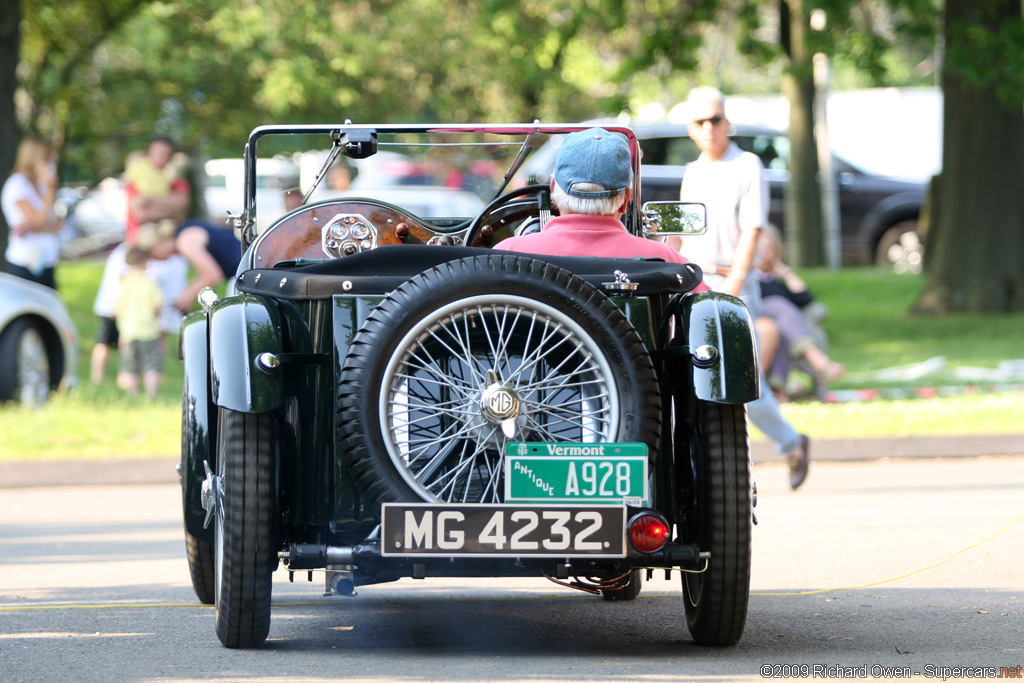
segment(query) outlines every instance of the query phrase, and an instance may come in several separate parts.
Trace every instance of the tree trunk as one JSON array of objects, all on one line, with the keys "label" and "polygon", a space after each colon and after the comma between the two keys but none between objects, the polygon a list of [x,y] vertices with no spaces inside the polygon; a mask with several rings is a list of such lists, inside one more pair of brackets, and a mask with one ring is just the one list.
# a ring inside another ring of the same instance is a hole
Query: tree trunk
[{"label": "tree trunk", "polygon": [[[934,231],[929,240],[929,282],[915,306],[916,312],[943,313],[954,311],[1005,312],[1024,310],[1024,192],[1020,186],[1024,175],[1024,109],[1021,102],[1006,103],[996,95],[997,82],[980,87],[967,82],[957,70],[957,65],[947,62],[943,72],[944,107],[943,170],[935,202]],[[995,32],[1004,20],[1021,20],[1021,0],[947,0],[945,23],[947,45],[952,47],[962,25]]]},{"label": "tree trunk", "polygon": [[818,180],[819,168],[814,129],[814,101],[813,58],[806,46],[806,34],[810,30],[808,13],[804,6],[804,0],[788,0],[790,65],[783,77],[783,91],[789,103],[790,177],[785,190],[785,225],[787,258],[794,266],[822,266],[825,262],[824,235],[821,186]]},{"label": "tree trunk", "polygon": [[[15,114],[14,95],[17,83],[16,72],[19,58],[20,42],[20,0],[6,0],[0,3],[0,183],[5,181],[13,167],[18,143],[18,134]],[[8,242],[9,228],[0,211],[0,265],[6,264],[3,256]]]}]

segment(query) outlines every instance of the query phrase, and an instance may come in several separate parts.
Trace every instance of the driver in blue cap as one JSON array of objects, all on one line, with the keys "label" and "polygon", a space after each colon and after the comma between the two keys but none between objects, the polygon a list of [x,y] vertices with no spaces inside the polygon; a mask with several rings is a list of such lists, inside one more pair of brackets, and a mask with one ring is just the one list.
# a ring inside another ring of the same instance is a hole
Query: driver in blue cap
[{"label": "driver in blue cap", "polygon": [[[549,220],[541,232],[509,238],[496,245],[495,249],[546,255],[569,255],[626,258],[635,257],[658,258],[675,263],[689,263],[678,251],[662,243],[628,233],[620,219],[631,198],[633,176],[629,146],[624,137],[601,128],[592,128],[566,135],[557,156],[551,184],[552,201],[557,206],[560,215]],[[702,282],[695,291],[707,290]]]}]

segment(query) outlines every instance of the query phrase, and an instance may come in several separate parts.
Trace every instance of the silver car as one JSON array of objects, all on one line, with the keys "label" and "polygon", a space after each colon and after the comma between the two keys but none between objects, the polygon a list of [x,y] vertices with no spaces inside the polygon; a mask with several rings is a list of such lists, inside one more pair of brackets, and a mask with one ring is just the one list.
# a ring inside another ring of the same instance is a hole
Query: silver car
[{"label": "silver car", "polygon": [[49,288],[0,272],[0,384],[0,405],[11,400],[35,407],[45,403],[51,390],[72,385],[77,381],[75,371],[78,358],[78,334],[63,300],[57,292]]}]

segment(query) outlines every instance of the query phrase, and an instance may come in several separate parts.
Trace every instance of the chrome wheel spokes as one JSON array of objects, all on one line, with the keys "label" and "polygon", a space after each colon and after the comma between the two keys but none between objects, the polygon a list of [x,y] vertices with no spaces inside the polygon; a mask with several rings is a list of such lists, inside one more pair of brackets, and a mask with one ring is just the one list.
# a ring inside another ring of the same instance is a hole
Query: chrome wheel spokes
[{"label": "chrome wheel spokes", "polygon": [[614,373],[594,339],[566,314],[539,301],[512,296],[485,295],[452,302],[428,316],[402,337],[384,375],[381,396],[382,433],[392,461],[405,481],[425,499],[452,502],[500,502],[503,498],[503,453],[507,441],[557,441],[596,442],[613,440],[618,428],[618,407]]}]

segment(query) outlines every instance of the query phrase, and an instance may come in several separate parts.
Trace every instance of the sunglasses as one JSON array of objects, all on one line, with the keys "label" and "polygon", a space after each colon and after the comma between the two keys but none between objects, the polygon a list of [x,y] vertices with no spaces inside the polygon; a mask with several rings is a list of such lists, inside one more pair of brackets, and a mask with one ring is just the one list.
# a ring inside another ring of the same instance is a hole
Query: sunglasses
[{"label": "sunglasses", "polygon": [[724,120],[724,117],[720,115],[715,115],[708,118],[701,119],[697,119],[693,120],[693,124],[698,127],[703,127],[705,124],[710,123],[714,126],[718,124]]}]

